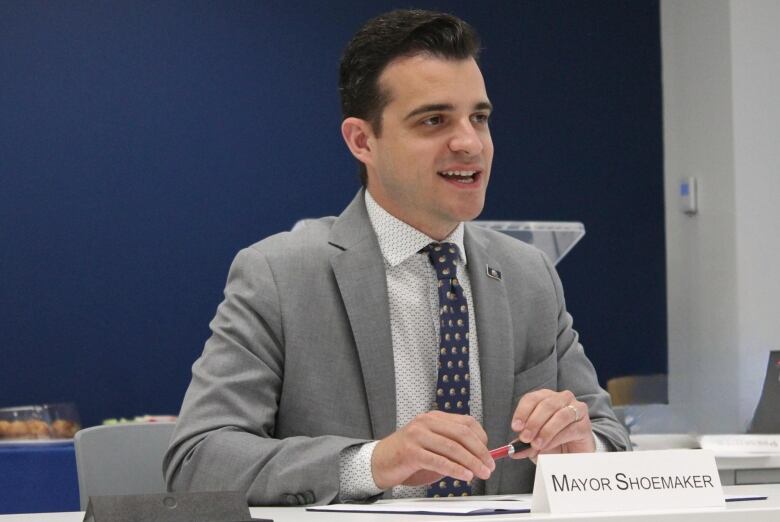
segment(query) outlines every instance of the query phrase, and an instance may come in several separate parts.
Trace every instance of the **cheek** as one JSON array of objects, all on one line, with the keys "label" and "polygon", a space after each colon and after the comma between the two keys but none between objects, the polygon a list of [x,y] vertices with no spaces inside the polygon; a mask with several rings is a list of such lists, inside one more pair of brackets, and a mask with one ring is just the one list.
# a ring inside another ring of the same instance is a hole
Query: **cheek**
[{"label": "cheek", "polygon": [[489,133],[488,133],[486,137],[483,139],[483,144],[484,150],[486,155],[493,156],[494,148],[493,144],[492,139]]},{"label": "cheek", "polygon": [[483,156],[485,165],[484,166],[486,175],[489,177],[492,171],[493,153],[493,148],[488,151],[486,150]]}]

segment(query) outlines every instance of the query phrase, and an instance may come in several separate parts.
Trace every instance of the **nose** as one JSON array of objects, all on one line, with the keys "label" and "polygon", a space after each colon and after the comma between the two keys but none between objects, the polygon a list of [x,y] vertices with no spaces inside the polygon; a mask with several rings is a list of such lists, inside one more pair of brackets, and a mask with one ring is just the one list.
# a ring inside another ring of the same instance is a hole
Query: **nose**
[{"label": "nose", "polygon": [[483,151],[484,145],[481,138],[470,119],[466,119],[456,126],[449,142],[449,147],[453,153],[463,153],[467,155],[476,155]]}]

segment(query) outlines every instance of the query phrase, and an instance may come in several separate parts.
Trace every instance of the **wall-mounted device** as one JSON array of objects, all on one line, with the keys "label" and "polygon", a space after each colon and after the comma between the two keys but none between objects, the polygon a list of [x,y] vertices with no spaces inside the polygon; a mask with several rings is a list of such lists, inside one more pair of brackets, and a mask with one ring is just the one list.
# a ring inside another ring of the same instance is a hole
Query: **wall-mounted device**
[{"label": "wall-mounted device", "polygon": [[697,203],[697,186],[695,177],[689,177],[682,180],[679,187],[679,198],[681,211],[688,215],[694,215],[698,212]]}]

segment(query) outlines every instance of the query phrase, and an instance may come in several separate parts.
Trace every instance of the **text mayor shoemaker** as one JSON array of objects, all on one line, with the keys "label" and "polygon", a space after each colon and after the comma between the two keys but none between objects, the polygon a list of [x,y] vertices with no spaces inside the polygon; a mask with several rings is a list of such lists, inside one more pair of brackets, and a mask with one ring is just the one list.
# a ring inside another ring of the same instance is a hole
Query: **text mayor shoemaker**
[{"label": "text mayor shoemaker", "polygon": [[559,477],[553,473],[552,478],[554,492],[580,492],[603,491],[661,490],[714,488],[711,475],[691,475],[643,476],[631,476],[621,472],[614,475],[614,478],[606,477],[587,477],[583,478],[569,477],[566,473]]}]

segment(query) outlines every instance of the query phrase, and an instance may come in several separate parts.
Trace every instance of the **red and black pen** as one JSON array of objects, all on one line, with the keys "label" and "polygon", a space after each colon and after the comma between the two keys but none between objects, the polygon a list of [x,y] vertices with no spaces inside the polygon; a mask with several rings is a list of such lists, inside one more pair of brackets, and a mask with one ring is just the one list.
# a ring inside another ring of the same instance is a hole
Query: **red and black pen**
[{"label": "red and black pen", "polygon": [[530,443],[525,443],[518,440],[504,446],[494,449],[489,452],[492,458],[496,460],[506,457],[508,457],[516,453],[524,450],[530,447]]}]

